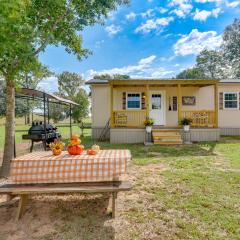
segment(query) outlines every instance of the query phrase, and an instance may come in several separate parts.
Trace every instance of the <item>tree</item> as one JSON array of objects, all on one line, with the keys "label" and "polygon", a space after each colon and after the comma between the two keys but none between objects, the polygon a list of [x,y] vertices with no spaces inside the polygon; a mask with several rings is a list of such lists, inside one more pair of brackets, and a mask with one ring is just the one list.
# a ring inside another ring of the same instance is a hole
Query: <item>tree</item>
[{"label": "tree", "polygon": [[197,56],[196,61],[197,62],[196,67],[201,70],[204,74],[206,76],[211,79],[219,79],[224,77],[225,75],[224,71],[224,67],[226,67],[224,64],[223,55],[221,51],[217,51],[211,50],[212,51],[206,50],[204,50]]},{"label": "tree", "polygon": [[73,111],[72,115],[75,122],[80,123],[81,123],[83,119],[87,117],[89,112],[88,113],[89,105],[88,96],[85,90],[84,89],[80,89],[80,90],[75,97],[74,95],[73,101],[74,101],[79,104],[79,106],[75,106],[73,107]]},{"label": "tree", "polygon": [[240,19],[235,19],[233,23],[225,28],[225,30],[223,34],[223,42],[222,47],[225,59],[228,60],[230,65],[232,69],[232,77],[239,78],[240,78]]},{"label": "tree", "polygon": [[69,99],[74,101],[80,105],[78,106],[74,106],[73,108],[72,115],[75,122],[81,122],[83,118],[87,116],[89,103],[88,98],[86,91],[82,89],[84,82],[84,81],[81,76],[81,75],[74,73],[68,72],[64,72],[58,75],[58,77],[59,95],[61,95]]},{"label": "tree", "polygon": [[177,75],[176,78],[177,79],[205,79],[207,78],[202,70],[198,68],[194,67],[192,68],[191,68],[184,70]]},{"label": "tree", "polygon": [[129,75],[119,74],[112,74],[114,75],[106,74],[96,74],[98,75],[94,75],[93,79],[105,80],[109,80],[114,79],[123,80],[130,79],[130,76]]},{"label": "tree", "polygon": [[47,0],[30,0],[26,1],[18,0],[1,0],[0,17],[1,21],[0,28],[0,75],[2,75],[6,83],[6,124],[4,152],[1,173],[2,178],[8,176],[10,167],[10,161],[13,157],[14,153],[13,148],[14,145],[15,117],[14,111],[15,107],[15,90],[16,80],[22,71],[29,69],[33,70],[40,64],[38,58],[39,54],[44,51],[49,44],[57,46],[60,45],[64,46],[67,52],[75,55],[80,60],[88,55],[90,52],[82,47],[82,38],[79,33],[88,25],[92,25],[98,22],[103,22],[103,17],[106,17],[108,12],[114,10],[120,4],[126,3],[128,0],[107,0],[103,1],[95,0],[90,1],[82,0],[57,0],[53,1]]},{"label": "tree", "polygon": [[83,85],[84,81],[82,78],[82,76],[76,73],[73,73],[66,71],[62,73],[58,75],[57,74],[58,80],[58,86],[59,94],[64,96],[71,97],[76,95],[80,90]]},{"label": "tree", "polygon": [[[67,117],[69,113],[68,108],[68,106],[61,105],[56,103],[49,103],[49,115],[50,119],[52,119],[55,124],[62,120],[63,120]],[[57,93],[54,94],[57,95]]]}]

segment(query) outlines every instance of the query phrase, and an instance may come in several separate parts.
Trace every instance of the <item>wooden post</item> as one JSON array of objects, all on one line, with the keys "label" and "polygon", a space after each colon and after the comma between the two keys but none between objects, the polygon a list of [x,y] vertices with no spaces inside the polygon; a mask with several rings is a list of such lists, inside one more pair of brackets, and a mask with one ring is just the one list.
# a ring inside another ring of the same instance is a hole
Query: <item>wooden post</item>
[{"label": "wooden post", "polygon": [[218,99],[218,84],[217,82],[214,86],[214,96],[215,102],[214,100],[215,106],[215,127],[218,128],[218,104],[219,106]]},{"label": "wooden post", "polygon": [[149,117],[150,114],[149,109],[149,86],[147,83],[146,88],[146,93],[145,98],[146,96],[145,100],[146,108],[146,117]]},{"label": "wooden post", "polygon": [[113,107],[113,86],[110,82],[110,128],[113,128],[114,126],[114,122]]},{"label": "wooden post", "polygon": [[23,214],[25,209],[26,203],[27,205],[28,195],[26,194],[22,194],[21,196],[20,194],[20,199],[18,208],[17,213],[16,220],[19,220]]},{"label": "wooden post", "polygon": [[182,117],[182,95],[181,88],[181,84],[178,84],[177,98],[178,100],[177,99],[178,107],[178,121],[180,121]]},{"label": "wooden post", "polygon": [[115,218],[116,216],[116,207],[117,203],[116,202],[117,196],[117,192],[113,192],[112,195],[112,217]]}]

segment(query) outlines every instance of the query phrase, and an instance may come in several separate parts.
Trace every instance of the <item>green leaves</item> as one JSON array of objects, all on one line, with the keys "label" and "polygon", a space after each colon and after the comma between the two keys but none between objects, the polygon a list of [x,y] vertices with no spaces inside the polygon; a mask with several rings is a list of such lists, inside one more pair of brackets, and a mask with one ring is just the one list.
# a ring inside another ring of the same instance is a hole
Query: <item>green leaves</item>
[{"label": "green leaves", "polygon": [[5,75],[11,76],[15,79],[17,74],[27,67],[38,64],[38,55],[49,45],[63,45],[68,53],[74,54],[80,60],[84,57],[88,56],[91,52],[82,47],[82,38],[80,32],[87,26],[102,22],[109,12],[116,9],[119,4],[123,4],[129,2],[124,0],[92,0],[90,1],[82,0],[12,0],[0,0],[0,72]]}]

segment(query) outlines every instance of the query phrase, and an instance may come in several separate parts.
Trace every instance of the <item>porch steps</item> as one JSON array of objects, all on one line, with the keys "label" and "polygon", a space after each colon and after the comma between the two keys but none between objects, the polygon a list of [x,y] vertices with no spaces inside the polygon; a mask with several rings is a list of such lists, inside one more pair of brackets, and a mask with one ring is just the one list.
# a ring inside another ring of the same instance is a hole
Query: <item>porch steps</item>
[{"label": "porch steps", "polygon": [[163,129],[165,130],[157,129],[153,129],[152,132],[153,140],[154,144],[163,145],[177,145],[182,144],[182,142],[181,135],[179,130],[171,130]]}]

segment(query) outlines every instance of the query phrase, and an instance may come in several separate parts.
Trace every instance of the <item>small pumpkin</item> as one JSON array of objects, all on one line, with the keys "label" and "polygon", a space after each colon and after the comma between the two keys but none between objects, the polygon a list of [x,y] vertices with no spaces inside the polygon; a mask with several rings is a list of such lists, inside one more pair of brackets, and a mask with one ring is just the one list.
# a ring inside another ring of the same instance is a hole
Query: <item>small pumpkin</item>
[{"label": "small pumpkin", "polygon": [[84,146],[82,145],[69,145],[67,149],[69,154],[72,155],[78,155],[82,154],[82,153],[84,150]]},{"label": "small pumpkin", "polygon": [[54,156],[57,156],[61,154],[62,150],[63,149],[57,147],[52,150]]},{"label": "small pumpkin", "polygon": [[88,155],[96,155],[98,153],[96,151],[92,149],[88,149],[87,152]]},{"label": "small pumpkin", "polygon": [[82,142],[81,141],[78,135],[72,135],[70,140],[70,144],[73,145],[78,145]]},{"label": "small pumpkin", "polygon": [[94,144],[91,148],[93,150],[97,152],[97,154],[100,150],[100,149],[99,145]]}]

